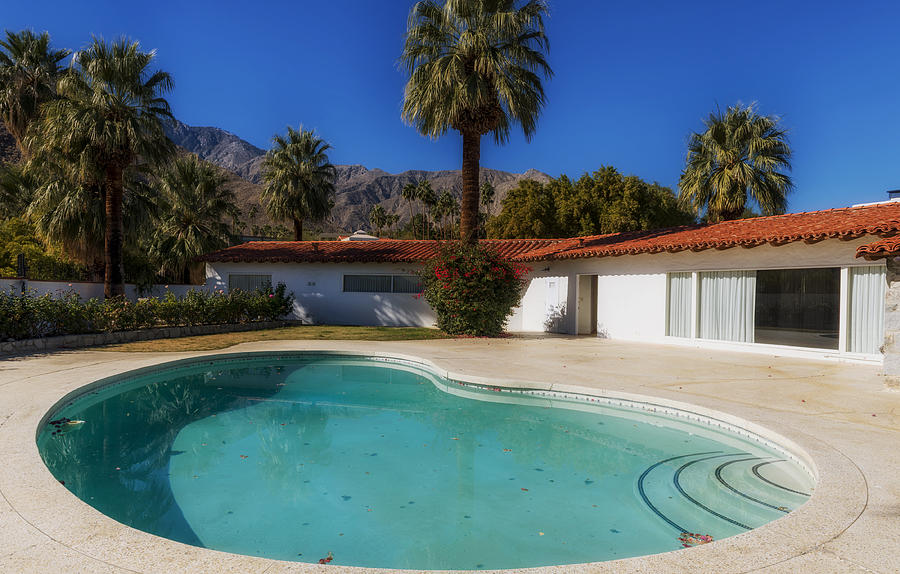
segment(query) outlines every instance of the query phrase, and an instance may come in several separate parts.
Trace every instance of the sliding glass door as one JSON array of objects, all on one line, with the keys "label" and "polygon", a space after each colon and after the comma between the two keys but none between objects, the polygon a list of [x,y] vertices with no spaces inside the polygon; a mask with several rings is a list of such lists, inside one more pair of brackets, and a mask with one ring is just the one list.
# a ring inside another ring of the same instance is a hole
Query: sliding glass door
[{"label": "sliding glass door", "polygon": [[[872,355],[880,353],[884,335],[884,302],[886,283],[884,266],[850,267],[844,270],[846,279],[842,287],[842,269],[837,267],[823,268],[698,272],[698,299],[695,307],[692,272],[667,273],[667,302],[666,335],[687,338],[694,336],[704,339],[802,347]],[[694,323],[698,326],[696,334],[691,334]]]}]

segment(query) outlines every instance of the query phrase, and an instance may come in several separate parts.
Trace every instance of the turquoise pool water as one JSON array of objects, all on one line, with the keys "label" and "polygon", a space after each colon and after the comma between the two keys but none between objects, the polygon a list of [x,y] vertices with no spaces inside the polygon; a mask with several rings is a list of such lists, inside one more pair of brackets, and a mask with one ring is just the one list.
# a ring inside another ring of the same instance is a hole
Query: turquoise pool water
[{"label": "turquoise pool water", "polygon": [[209,360],[122,377],[119,382],[82,396],[53,414],[37,440],[48,468],[71,492],[100,511],[131,527],[192,545],[285,560],[387,568],[455,569],[508,568],[600,561],[667,551],[744,532],[780,517],[805,502],[814,487],[811,477],[798,465],[760,443],[698,423],[630,408],[606,406],[584,400],[501,392],[450,382],[410,362],[330,355],[278,354]]}]

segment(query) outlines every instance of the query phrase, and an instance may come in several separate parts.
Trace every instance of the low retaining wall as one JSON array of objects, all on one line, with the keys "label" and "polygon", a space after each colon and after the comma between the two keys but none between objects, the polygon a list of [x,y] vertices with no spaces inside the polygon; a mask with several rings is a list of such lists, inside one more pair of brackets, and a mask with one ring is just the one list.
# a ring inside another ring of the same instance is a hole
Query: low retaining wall
[{"label": "low retaining wall", "polygon": [[174,338],[187,336],[216,334],[268,329],[302,324],[297,321],[272,321],[266,322],[169,327],[154,328],[131,331],[121,331],[105,333],[92,333],[39,338],[0,342],[0,356],[37,353],[61,349],[67,349],[133,342],[154,339]]}]

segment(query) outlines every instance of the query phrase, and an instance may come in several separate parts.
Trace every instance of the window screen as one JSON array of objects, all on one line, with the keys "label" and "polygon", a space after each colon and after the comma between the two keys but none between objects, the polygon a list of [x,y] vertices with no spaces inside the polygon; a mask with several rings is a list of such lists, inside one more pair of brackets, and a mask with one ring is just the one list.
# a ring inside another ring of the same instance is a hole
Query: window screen
[{"label": "window screen", "polygon": [[344,292],[377,293],[390,293],[392,289],[392,276],[388,275],[344,275]]},{"label": "window screen", "polygon": [[397,275],[393,277],[393,293],[409,293],[411,294],[422,292],[422,286],[420,278],[416,276],[405,276]]},{"label": "window screen", "polygon": [[247,292],[251,292],[257,290],[271,288],[272,282],[272,275],[250,274],[229,274],[228,281],[229,291],[237,289]]}]

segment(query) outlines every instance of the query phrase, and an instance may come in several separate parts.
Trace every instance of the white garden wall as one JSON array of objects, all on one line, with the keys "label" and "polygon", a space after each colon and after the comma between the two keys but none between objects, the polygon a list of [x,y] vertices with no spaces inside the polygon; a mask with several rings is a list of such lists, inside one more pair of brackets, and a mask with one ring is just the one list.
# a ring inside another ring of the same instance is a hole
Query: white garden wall
[{"label": "white garden wall", "polygon": [[[13,290],[20,294],[23,288],[39,295],[49,294],[56,295],[75,291],[82,299],[103,298],[104,292],[104,284],[100,282],[24,280],[13,278],[0,278],[0,290],[5,291]],[[139,292],[133,284],[125,284],[125,295],[131,299],[153,296],[158,297],[164,296],[166,292],[171,292],[180,298],[191,289],[200,290],[206,289],[205,285],[154,285],[148,290]]]}]

